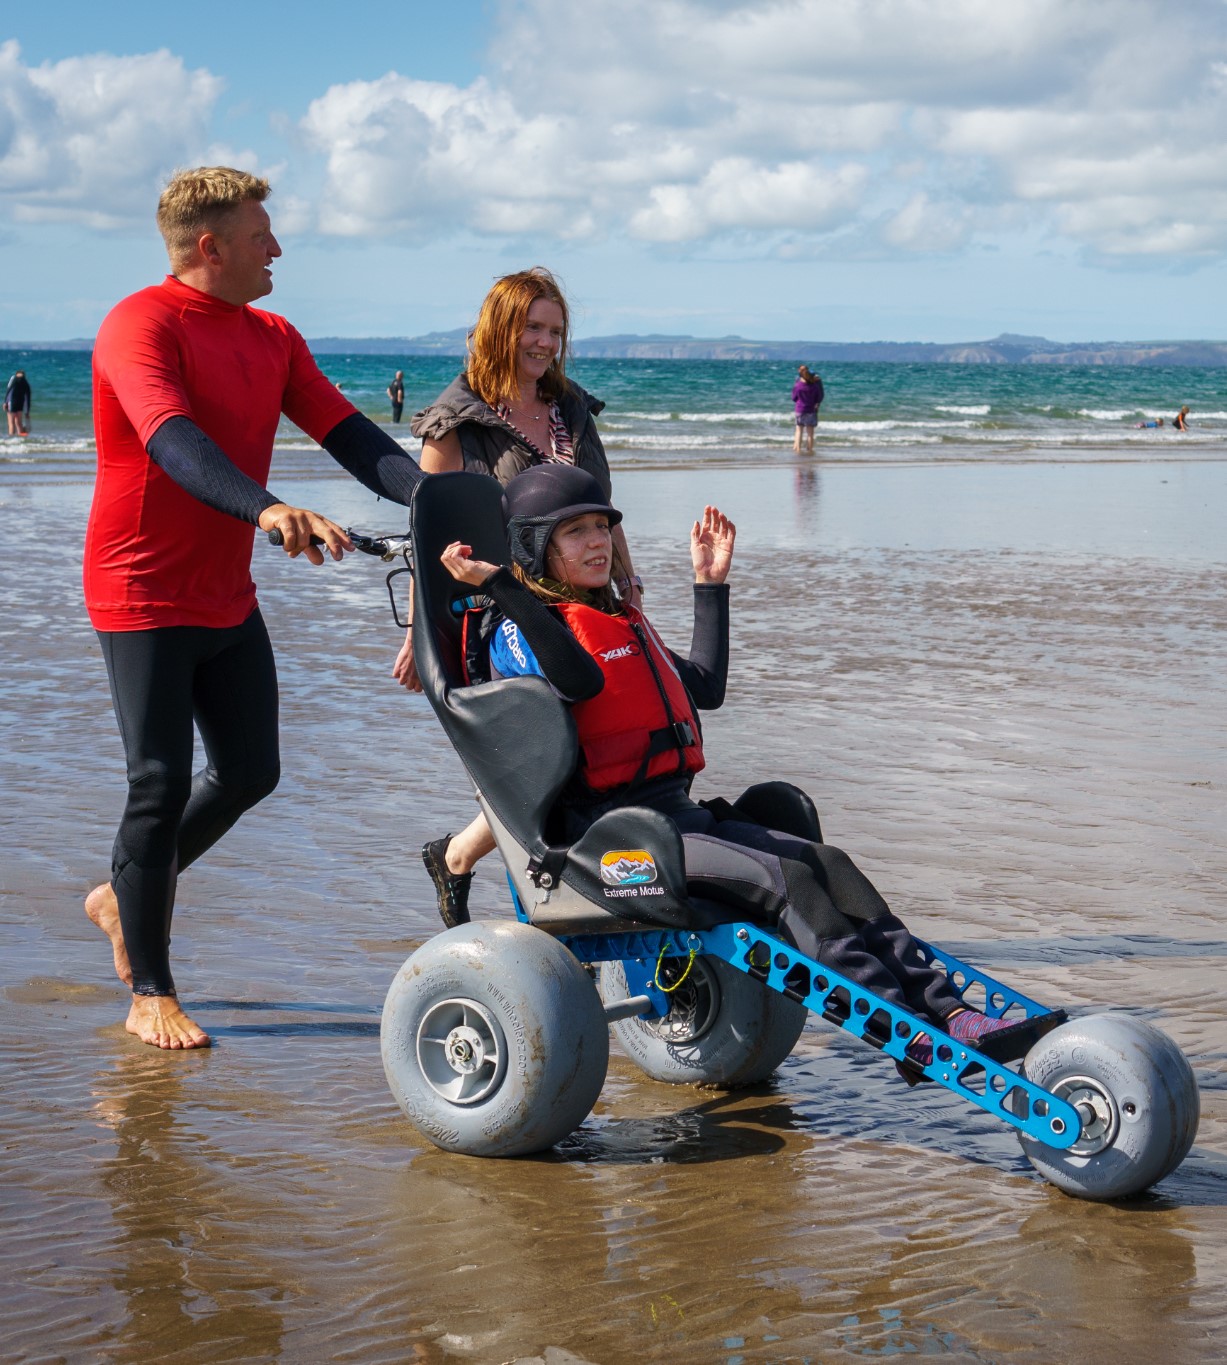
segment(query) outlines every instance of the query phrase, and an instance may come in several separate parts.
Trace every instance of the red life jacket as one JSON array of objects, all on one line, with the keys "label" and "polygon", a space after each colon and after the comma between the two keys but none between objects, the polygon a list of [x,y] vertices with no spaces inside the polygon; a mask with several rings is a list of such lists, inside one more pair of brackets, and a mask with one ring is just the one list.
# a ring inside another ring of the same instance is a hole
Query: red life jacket
[{"label": "red life jacket", "polygon": [[704,766],[701,738],[690,700],[670,654],[641,613],[629,606],[617,617],[578,603],[563,603],[557,608],[583,647],[598,662],[606,682],[598,696],[571,706],[579,732],[581,777],[594,791],[604,791],[654,777],[699,772]]}]

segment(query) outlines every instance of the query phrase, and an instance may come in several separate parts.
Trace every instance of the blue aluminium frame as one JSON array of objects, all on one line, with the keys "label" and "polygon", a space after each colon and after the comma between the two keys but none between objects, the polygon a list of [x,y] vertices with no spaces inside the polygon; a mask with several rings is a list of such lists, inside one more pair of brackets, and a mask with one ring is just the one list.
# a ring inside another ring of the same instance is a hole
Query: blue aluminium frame
[{"label": "blue aluminium frame", "polygon": [[[996,1061],[812,959],[758,925],[741,920],[696,930],[664,929],[634,932],[556,936],[582,964],[619,961],[624,965],[629,995],[645,995],[653,1002],[640,1018],[663,1017],[669,1010],[668,993],[656,983],[659,960],[710,955],[759,980],[766,987],[800,1002],[824,1019],[1039,1142],[1056,1149],[1070,1148],[1079,1138],[1082,1120],[1071,1104]],[[926,960],[945,970],[961,999],[973,987],[984,991],[984,1012],[998,1018],[1014,1006],[1028,1017],[1045,1013],[1046,1007],[949,954],[917,940]],[[932,1038],[932,1062],[922,1067],[904,1051],[917,1032]],[[509,880],[517,918],[532,923]]]}]

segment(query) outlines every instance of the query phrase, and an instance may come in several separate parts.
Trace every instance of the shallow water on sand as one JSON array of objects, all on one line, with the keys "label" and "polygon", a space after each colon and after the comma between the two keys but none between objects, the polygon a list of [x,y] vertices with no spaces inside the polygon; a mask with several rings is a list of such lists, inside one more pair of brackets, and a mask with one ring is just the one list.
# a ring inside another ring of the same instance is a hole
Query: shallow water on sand
[{"label": "shallow water on sand", "polygon": [[[216,1042],[211,1052],[163,1057],[128,1038],[107,947],[81,914],[81,896],[104,875],[122,796],[122,760],[97,647],[80,609],[78,546],[88,490],[26,486],[5,496],[4,870],[0,882],[0,1171],[0,1336],[5,1360],[166,1361],[826,1361],[908,1353],[987,1361],[1190,1362],[1221,1358],[1227,1323],[1227,1038],[1223,717],[1227,712],[1227,549],[1217,531],[1224,466],[1015,470],[1000,484],[944,470],[721,471],[699,490],[740,520],[730,702],[709,722],[707,794],[772,774],[813,792],[830,841],[851,850],[915,930],[1047,1000],[1089,1010],[1116,1005],[1168,1031],[1192,1059],[1202,1093],[1202,1130],[1186,1164],[1143,1200],[1103,1207],[1066,1198],[1035,1176],[1009,1130],[943,1092],[907,1089],[883,1059],[815,1021],[771,1085],[731,1095],[660,1086],[616,1055],[597,1111],[569,1141],[542,1159],[485,1162],[440,1154],[420,1140],[391,1100],[379,1063],[379,1009],[398,964],[438,927],[417,848],[473,810],[461,772],[426,706],[386,680],[399,639],[371,560],[314,570],[257,547],[257,576],[282,671],[283,786],[182,880],[172,953],[183,998]],[[632,474],[617,483],[655,621],[684,647],[684,538],[695,476]],[[394,527],[398,515],[345,484],[321,482],[287,491],[364,526]],[[474,891],[479,916],[509,914],[493,862]]]}]

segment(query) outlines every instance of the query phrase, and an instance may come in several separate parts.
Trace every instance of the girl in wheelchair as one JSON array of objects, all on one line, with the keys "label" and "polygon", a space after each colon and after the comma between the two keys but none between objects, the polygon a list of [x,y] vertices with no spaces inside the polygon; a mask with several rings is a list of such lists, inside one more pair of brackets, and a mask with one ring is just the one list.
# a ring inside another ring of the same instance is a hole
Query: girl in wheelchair
[{"label": "girl in wheelchair", "polygon": [[[513,566],[509,569],[474,559],[470,547],[455,541],[442,553],[441,562],[454,579],[479,590],[490,602],[480,623],[481,650],[469,649],[471,667],[490,679],[538,673],[571,708],[579,733],[581,764],[555,810],[562,842],[574,842],[601,814],[626,805],[647,806],[668,816],[683,836],[687,883],[694,894],[738,908],[810,956],[882,997],[936,1023],[958,1040],[996,1055],[1018,1055],[1063,1018],[1062,1012],[1008,1023],[965,1007],[943,972],[929,964],[907,928],[849,856],[835,847],[767,829],[725,802],[697,803],[689,795],[693,776],[705,766],[697,711],[722,705],[728,669],[729,575],[735,542],[734,523],[710,505],[690,531],[694,575],[694,626],[689,658],[671,653],[648,622],[615,588],[620,571],[611,533],[622,519],[590,475],[574,466],[551,464],[531,468],[508,482],[503,499]],[[931,1041],[920,1033],[908,1053],[924,1066],[931,1059]]]}]

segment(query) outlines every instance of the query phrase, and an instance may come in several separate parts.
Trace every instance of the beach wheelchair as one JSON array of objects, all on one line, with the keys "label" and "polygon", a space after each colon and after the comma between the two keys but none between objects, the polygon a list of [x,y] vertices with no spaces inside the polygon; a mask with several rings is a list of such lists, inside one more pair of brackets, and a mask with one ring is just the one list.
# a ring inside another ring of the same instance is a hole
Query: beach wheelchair
[{"label": "beach wheelchair", "polygon": [[[478,605],[438,562],[447,543],[463,538],[481,560],[508,563],[499,484],[483,476],[457,472],[422,480],[410,510],[415,580],[414,650],[424,690],[468,772],[507,869],[516,920],[467,924],[440,932],[406,959],[386,996],[381,1025],[382,1058],[393,1095],[422,1136],[445,1151],[506,1158],[545,1150],[566,1137],[589,1116],[606,1078],[611,1030],[634,1063],[659,1082],[729,1088],[762,1082],[791,1054],[810,1011],[893,1060],[910,1079],[931,1081],[1016,1129],[1026,1155],[1039,1174],[1073,1196],[1102,1200],[1137,1194],[1175,1170],[1192,1146],[1199,1118],[1198,1089],[1187,1059],[1166,1035],[1125,1013],[1098,1014],[1061,1024],[1020,1055],[965,1044],[802,954],[739,906],[689,894],[680,832],[663,814],[630,806],[602,816],[569,847],[553,840],[551,809],[577,765],[576,727],[568,709],[539,676],[465,686],[461,659],[463,614]],[[960,998],[991,1016],[1022,1020],[1048,1013],[1048,1008],[940,949],[921,943],[926,958],[945,970]],[[807,795],[792,786],[769,782],[752,786],[732,803],[737,818],[820,841],[819,816]],[[906,1050],[919,1032],[932,1038],[932,1061],[922,1067]]]}]

